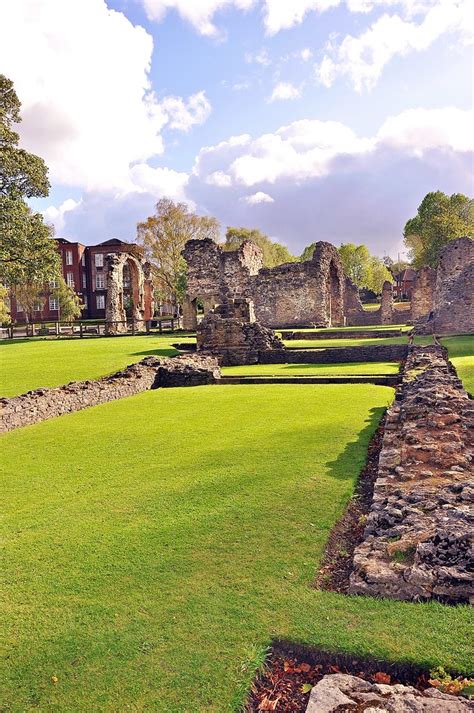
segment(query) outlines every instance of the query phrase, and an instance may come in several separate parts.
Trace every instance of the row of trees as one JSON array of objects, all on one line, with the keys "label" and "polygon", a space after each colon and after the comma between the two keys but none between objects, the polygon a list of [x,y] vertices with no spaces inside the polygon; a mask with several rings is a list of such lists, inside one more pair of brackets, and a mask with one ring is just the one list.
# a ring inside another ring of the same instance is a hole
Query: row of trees
[{"label": "row of trees", "polygon": [[63,319],[72,319],[80,315],[81,309],[77,296],[65,283],[61,273],[59,255],[52,239],[52,229],[44,223],[41,214],[33,212],[27,204],[25,199],[47,196],[49,191],[48,170],[43,160],[19,147],[19,137],[12,127],[21,121],[20,111],[21,105],[11,80],[0,74],[0,322],[8,321],[8,299],[10,290],[23,305],[36,305],[42,298],[50,280],[58,285],[53,294],[58,298]]}]

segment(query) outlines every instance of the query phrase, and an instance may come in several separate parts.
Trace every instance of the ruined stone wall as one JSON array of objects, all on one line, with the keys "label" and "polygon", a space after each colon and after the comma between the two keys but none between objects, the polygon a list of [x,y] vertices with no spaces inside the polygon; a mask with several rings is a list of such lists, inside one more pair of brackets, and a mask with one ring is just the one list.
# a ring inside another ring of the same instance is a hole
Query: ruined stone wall
[{"label": "ruined stone wall", "polygon": [[383,283],[381,299],[380,314],[381,324],[384,325],[393,324],[393,314],[394,310],[393,299],[393,288],[391,282],[387,281]]},{"label": "ruined stone wall", "polygon": [[469,333],[474,332],[474,240],[465,237],[454,240],[447,244],[441,253],[439,264],[436,271],[436,282],[434,296],[434,331],[439,334],[456,333]]},{"label": "ruined stone wall", "polygon": [[412,317],[413,323],[422,320],[426,320],[433,309],[433,303],[436,278],[436,270],[428,266],[426,266],[417,271],[412,288],[411,307]]},{"label": "ruined stone wall", "polygon": [[55,388],[41,388],[16,397],[0,399],[0,433],[103,403],[127,397],[160,386],[186,386],[214,382],[220,375],[217,360],[196,355],[184,355],[179,357],[167,358],[148,357],[110,376],[99,379],[80,382],[74,382]]},{"label": "ruined stone wall", "polygon": [[474,451],[474,407],[448,360],[446,350],[438,346],[410,348],[404,371],[403,381],[393,406],[388,410],[373,500],[362,543],[356,548],[350,586],[351,593],[415,601],[435,598],[452,603],[473,601],[474,594],[472,548],[474,487],[472,463]]},{"label": "ruined stone wall", "polygon": [[221,365],[238,365],[258,363],[260,353],[284,349],[282,341],[275,335],[273,331],[265,327],[255,320],[252,300],[242,298],[227,301],[207,314],[198,327],[197,332],[197,350],[217,356]]},{"label": "ruined stone wall", "polygon": [[[244,243],[237,251],[227,252],[211,241],[189,241],[182,253],[188,265],[188,287],[184,318],[184,328],[192,328],[197,325],[193,303],[199,298],[207,305],[206,311],[216,305],[238,296],[247,297],[254,302],[257,321],[268,327],[305,325],[328,326],[343,326],[345,319],[345,294],[349,287],[337,249],[328,243],[323,242],[317,243],[312,259],[302,263],[289,263],[270,268],[262,268],[262,253],[258,247],[249,242]],[[356,312],[358,308],[356,299],[353,294],[350,301],[352,311]]]}]

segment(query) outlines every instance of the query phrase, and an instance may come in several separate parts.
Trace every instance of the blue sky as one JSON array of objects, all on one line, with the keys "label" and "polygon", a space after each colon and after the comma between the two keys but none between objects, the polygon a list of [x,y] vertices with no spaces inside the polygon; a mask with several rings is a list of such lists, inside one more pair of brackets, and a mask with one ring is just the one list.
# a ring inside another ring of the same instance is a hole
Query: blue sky
[{"label": "blue sky", "polygon": [[[185,201],[194,211],[216,215],[223,225],[258,227],[297,253],[314,240],[366,242],[376,254],[398,253],[404,224],[428,190],[472,193],[472,4],[466,0],[200,0],[19,0],[10,6],[0,36],[3,71],[13,79],[25,111],[20,130],[23,145],[47,159],[52,185],[49,198],[34,202],[63,237],[91,244],[114,236],[133,240],[136,223],[151,213],[155,202],[163,196]],[[22,49],[26,43],[35,59],[33,68]]]}]

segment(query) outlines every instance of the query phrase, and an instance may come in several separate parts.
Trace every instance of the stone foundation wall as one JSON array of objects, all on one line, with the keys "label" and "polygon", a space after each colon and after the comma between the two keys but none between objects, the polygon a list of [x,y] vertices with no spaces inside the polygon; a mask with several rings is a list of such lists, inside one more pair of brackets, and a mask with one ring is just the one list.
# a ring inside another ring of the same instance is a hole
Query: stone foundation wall
[{"label": "stone foundation wall", "polygon": [[361,362],[402,361],[406,358],[408,351],[408,345],[376,345],[372,346],[361,346],[337,348],[310,349],[291,349],[275,350],[268,352],[259,352],[258,363],[266,364],[277,363],[338,363]]},{"label": "stone foundation wall", "polygon": [[179,357],[167,358],[148,357],[110,376],[99,379],[80,382],[74,382],[55,388],[40,388],[17,397],[0,399],[0,432],[5,432],[51,418],[114,400],[124,398],[160,386],[191,386],[203,383],[212,383],[221,376],[217,361],[211,358],[204,358],[197,355],[184,355]]},{"label": "stone foundation wall", "polygon": [[403,381],[393,405],[388,411],[373,500],[362,543],[356,548],[350,586],[350,593],[416,601],[434,598],[450,603],[468,602],[474,598],[472,534],[474,521],[474,486],[472,464],[473,452],[474,403],[469,398],[447,357],[446,349],[438,346],[420,347],[411,347],[404,369]]}]

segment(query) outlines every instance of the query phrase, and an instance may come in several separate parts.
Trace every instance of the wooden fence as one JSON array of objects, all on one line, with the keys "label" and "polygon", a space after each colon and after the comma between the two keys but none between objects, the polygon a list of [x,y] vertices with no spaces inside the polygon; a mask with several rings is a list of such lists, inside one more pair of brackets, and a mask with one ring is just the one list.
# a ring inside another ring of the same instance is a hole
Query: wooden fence
[{"label": "wooden fence", "polygon": [[103,320],[64,322],[38,322],[10,325],[1,329],[1,337],[5,339],[26,338],[38,336],[57,336],[69,336],[81,338],[93,336],[122,336],[140,334],[160,334],[168,332],[174,332],[181,329],[181,320],[178,316],[148,320],[142,320],[130,319],[112,322]]}]

